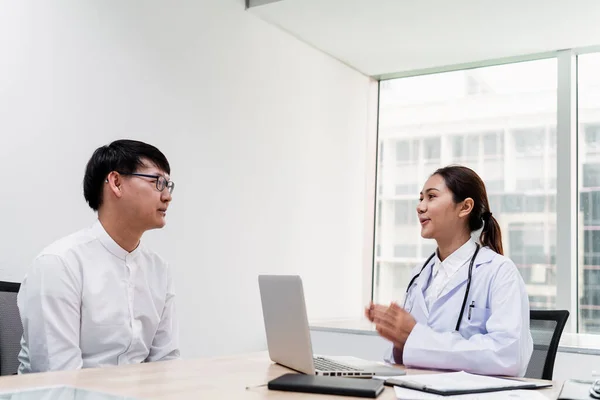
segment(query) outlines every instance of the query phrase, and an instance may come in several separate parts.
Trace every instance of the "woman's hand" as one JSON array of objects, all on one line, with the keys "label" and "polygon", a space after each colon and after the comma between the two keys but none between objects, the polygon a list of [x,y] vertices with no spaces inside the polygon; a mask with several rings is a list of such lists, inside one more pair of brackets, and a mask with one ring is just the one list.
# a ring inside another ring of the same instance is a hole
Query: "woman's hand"
[{"label": "woman's hand", "polygon": [[384,313],[387,309],[389,307],[383,305],[375,304],[371,302],[365,309],[365,316],[370,322],[374,322],[374,315],[377,313]]},{"label": "woman's hand", "polygon": [[391,341],[396,349],[402,351],[406,342],[416,323],[416,321],[412,315],[400,307],[395,303],[391,303],[389,307],[371,303],[365,310],[365,315],[371,322],[375,323],[377,332],[383,337]]}]

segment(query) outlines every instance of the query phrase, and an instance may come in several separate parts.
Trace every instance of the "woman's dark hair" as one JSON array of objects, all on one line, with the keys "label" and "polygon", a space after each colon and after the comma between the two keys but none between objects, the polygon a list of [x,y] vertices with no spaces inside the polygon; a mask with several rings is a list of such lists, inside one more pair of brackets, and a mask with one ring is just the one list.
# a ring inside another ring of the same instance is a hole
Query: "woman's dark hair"
[{"label": "woman's dark hair", "polygon": [[154,146],[139,141],[123,139],[115,141],[109,144],[96,149],[87,164],[83,183],[84,197],[91,208],[96,212],[102,204],[102,197],[104,181],[110,172],[115,171],[124,174],[128,174],[136,172],[137,168],[144,166],[144,160],[147,160],[166,173],[170,175],[170,166],[168,161],[164,154]]},{"label": "woman's dark hair", "polygon": [[480,237],[480,241],[483,246],[487,246],[499,254],[503,254],[502,240],[500,227],[497,221],[493,216],[490,209],[486,189],[484,183],[477,173],[471,169],[463,166],[453,165],[436,170],[432,175],[440,175],[444,180],[446,185],[453,194],[453,199],[456,204],[468,198],[473,199],[474,203],[473,209],[469,217],[469,227],[472,232],[484,227]]}]

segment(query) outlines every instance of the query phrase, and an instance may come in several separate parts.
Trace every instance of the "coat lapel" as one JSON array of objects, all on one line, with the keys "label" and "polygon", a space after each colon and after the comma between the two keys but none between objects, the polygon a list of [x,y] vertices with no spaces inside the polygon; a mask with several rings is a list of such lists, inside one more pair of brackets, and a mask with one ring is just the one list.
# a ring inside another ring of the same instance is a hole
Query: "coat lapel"
[{"label": "coat lapel", "polygon": [[[420,275],[416,280],[411,289],[412,301],[412,307],[409,311],[418,322],[427,323],[429,312],[427,308],[424,295],[424,291],[427,283],[429,281],[434,263],[432,259],[423,270]],[[423,320],[420,320],[422,316]]]}]

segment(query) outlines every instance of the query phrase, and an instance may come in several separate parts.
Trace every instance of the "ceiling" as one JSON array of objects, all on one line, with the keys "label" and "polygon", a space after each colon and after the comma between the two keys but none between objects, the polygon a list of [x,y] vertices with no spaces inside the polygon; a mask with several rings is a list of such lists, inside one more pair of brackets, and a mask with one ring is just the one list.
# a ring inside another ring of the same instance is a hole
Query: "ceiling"
[{"label": "ceiling", "polygon": [[600,45],[600,1],[596,0],[417,0],[280,0],[249,8],[250,12],[288,32],[303,41],[343,62],[366,75],[377,77],[392,74],[535,54],[571,48],[581,48]]}]

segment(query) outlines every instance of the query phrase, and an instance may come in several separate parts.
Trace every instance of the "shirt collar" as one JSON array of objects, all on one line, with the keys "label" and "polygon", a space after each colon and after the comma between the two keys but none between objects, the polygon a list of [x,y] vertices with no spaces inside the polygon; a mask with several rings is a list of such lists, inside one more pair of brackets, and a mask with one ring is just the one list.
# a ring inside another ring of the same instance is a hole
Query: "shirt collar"
[{"label": "shirt collar", "polygon": [[473,255],[476,249],[476,243],[471,237],[468,241],[455,251],[442,262],[439,258],[437,250],[436,251],[434,268],[436,271],[440,269],[448,276],[452,275],[473,257]]},{"label": "shirt collar", "polygon": [[141,247],[141,243],[130,253],[125,250],[110,237],[99,220],[97,220],[94,224],[91,229],[92,233],[108,251],[120,259],[126,261],[135,257],[140,251]]}]

